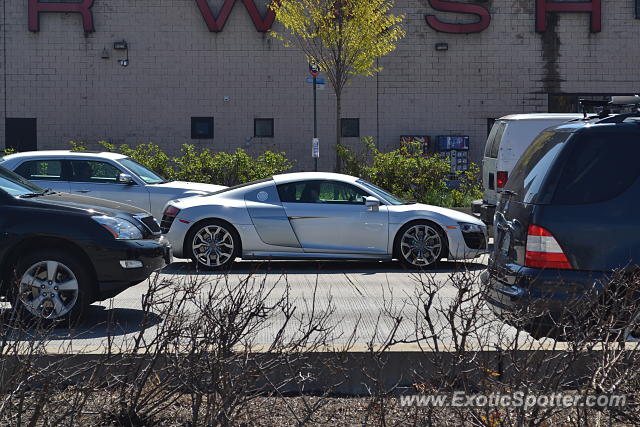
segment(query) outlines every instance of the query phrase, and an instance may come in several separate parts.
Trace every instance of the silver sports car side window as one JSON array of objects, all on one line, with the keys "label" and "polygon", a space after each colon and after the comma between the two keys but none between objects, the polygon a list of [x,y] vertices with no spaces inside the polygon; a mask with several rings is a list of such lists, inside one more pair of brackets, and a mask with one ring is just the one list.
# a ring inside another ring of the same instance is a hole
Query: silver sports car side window
[{"label": "silver sports car side window", "polygon": [[305,181],[282,184],[278,186],[278,191],[281,202],[286,203],[311,203],[334,204],[364,204],[364,198],[370,195],[363,190],[347,183],[336,181],[314,180],[312,181]]}]

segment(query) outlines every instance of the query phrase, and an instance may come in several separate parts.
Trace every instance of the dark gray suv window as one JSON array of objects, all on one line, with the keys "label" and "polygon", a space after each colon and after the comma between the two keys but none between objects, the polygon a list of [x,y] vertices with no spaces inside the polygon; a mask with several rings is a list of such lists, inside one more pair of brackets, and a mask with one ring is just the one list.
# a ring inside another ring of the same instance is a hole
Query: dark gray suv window
[{"label": "dark gray suv window", "polygon": [[544,193],[542,187],[547,177],[547,173],[559,154],[571,133],[547,131],[540,134],[527,149],[514,168],[512,174],[507,183],[505,190],[509,190],[515,193],[514,198],[527,203],[538,203],[538,195]]},{"label": "dark gray suv window", "polygon": [[582,135],[571,144],[571,150],[564,164],[552,202],[554,204],[586,204],[607,201],[620,195],[634,183],[640,174],[638,163],[640,156],[640,138],[637,133],[608,132],[606,133],[595,133]]}]

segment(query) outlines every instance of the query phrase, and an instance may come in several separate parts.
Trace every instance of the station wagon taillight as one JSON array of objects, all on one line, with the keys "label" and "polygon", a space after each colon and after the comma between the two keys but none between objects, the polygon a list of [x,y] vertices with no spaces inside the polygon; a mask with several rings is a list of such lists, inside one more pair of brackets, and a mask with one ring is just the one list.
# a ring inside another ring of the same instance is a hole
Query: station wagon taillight
[{"label": "station wagon taillight", "polygon": [[573,269],[562,249],[552,233],[542,227],[535,225],[529,225],[526,244],[525,267],[540,268],[567,269]]},{"label": "station wagon taillight", "polygon": [[497,188],[504,188],[507,182],[508,178],[508,172],[506,171],[497,171]]}]

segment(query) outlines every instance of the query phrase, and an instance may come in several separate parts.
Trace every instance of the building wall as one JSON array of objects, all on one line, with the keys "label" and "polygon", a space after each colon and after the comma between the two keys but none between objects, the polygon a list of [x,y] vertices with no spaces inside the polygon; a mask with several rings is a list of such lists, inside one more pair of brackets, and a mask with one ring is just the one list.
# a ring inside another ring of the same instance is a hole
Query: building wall
[{"label": "building wall", "polygon": [[[274,149],[285,151],[298,162],[298,170],[311,169],[312,93],[305,58],[295,49],[284,49],[278,41],[256,30],[241,0],[236,3],[222,32],[209,32],[194,0],[95,0],[92,8],[96,32],[84,34],[80,14],[41,13],[39,33],[27,30],[28,1],[4,0],[2,12],[0,108],[4,117],[36,117],[38,121],[38,149],[67,148],[69,140],[84,141],[96,149],[98,140],[132,144],[152,141],[175,153],[184,142],[223,151],[243,147],[252,152]],[[635,19],[634,0],[603,1],[601,33],[590,33],[589,14],[565,13],[549,15],[547,32],[535,33],[535,0],[488,0],[480,3],[491,12],[491,25],[477,34],[449,34],[437,32],[426,24],[424,14],[434,14],[443,21],[470,22],[474,16],[433,11],[428,0],[397,0],[397,12],[406,14],[407,37],[399,43],[397,51],[379,61],[384,70],[378,76],[354,79],[344,94],[343,117],[360,118],[362,136],[375,136],[382,150],[398,147],[400,135],[462,134],[471,136],[472,158],[479,161],[487,132],[487,120],[511,113],[547,111],[548,93],[638,93],[638,47],[640,20]],[[318,92],[321,150],[320,169],[334,168],[335,102],[330,88]],[[214,140],[190,140],[190,117],[213,116],[215,120]],[[253,118],[275,118],[275,138],[253,138]],[[130,64],[124,68],[117,62],[125,53],[111,49],[114,41],[128,41]],[[5,144],[4,120],[0,120],[0,148]],[[448,51],[435,51],[434,44],[448,42]],[[104,48],[109,52],[109,59],[100,58]],[[210,0],[212,7],[219,7],[219,0]]]}]

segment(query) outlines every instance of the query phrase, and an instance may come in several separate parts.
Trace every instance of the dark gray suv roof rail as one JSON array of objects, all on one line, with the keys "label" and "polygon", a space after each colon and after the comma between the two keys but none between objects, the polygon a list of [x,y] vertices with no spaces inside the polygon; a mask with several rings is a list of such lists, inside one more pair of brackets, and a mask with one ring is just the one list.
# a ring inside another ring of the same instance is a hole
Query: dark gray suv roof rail
[{"label": "dark gray suv roof rail", "polygon": [[636,111],[636,112],[625,113],[612,115],[603,119],[596,121],[597,124],[612,123],[622,123],[628,118],[636,117],[640,118],[640,111]]}]

